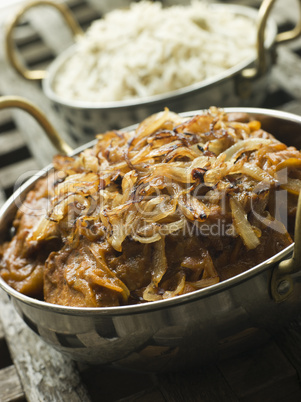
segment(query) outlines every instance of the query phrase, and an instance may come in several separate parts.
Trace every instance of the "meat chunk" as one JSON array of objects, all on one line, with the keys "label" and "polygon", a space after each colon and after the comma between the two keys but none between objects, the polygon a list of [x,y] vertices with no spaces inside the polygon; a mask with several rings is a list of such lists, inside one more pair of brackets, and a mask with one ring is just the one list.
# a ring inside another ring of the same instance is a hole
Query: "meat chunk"
[{"label": "meat chunk", "polygon": [[49,253],[49,249],[56,249],[59,245],[56,238],[46,245],[42,242],[30,241],[31,233],[47,209],[49,188],[53,185],[53,180],[49,175],[49,178],[40,180],[38,184],[27,196],[17,213],[13,224],[16,234],[10,242],[6,242],[0,246],[0,272],[3,279],[11,286],[18,291],[30,296],[39,297],[43,297],[43,272],[45,261]]}]

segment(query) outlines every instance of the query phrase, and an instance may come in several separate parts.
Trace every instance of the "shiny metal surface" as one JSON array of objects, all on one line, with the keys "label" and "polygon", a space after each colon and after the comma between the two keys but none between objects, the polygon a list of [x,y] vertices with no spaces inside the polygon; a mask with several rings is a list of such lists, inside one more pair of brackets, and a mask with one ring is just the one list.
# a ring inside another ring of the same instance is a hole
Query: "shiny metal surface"
[{"label": "shiny metal surface", "polygon": [[[174,370],[207,363],[216,359],[235,354],[265,340],[284,324],[297,315],[301,306],[301,270],[289,274],[293,285],[290,293],[284,301],[276,303],[271,294],[271,279],[273,271],[283,261],[291,257],[295,248],[293,244],[273,257],[244,273],[208,288],[170,299],[138,305],[104,308],[79,308],[54,305],[30,298],[15,291],[0,278],[0,285],[10,296],[15,307],[28,326],[52,346],[75,359],[98,364],[109,364],[137,370]],[[227,112],[245,112],[262,121],[263,128],[271,132],[280,140],[300,148],[301,140],[301,117],[286,113],[263,109],[241,108],[228,108]],[[3,241],[7,236],[11,222],[16,211],[16,200],[22,200],[39,177],[35,177],[21,187],[6,203],[0,211],[0,240]],[[93,145],[94,141],[74,151],[78,153],[85,148]],[[51,168],[50,164],[39,176],[44,175]],[[189,116],[199,112],[190,112],[183,115]],[[281,287],[280,292],[286,291]]]}]

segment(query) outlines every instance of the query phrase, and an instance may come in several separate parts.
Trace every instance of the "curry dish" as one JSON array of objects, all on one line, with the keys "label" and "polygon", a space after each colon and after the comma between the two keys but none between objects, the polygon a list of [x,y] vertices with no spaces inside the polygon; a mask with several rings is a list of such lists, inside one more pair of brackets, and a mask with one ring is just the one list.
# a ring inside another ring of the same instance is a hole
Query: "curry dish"
[{"label": "curry dish", "polygon": [[211,108],[203,114],[184,118],[167,109],[144,120],[135,131],[111,131],[98,136],[97,144],[74,157],[56,156],[53,162],[54,168],[46,177],[39,179],[18,210],[13,222],[11,239],[0,246],[0,274],[7,283],[21,293],[53,303],[67,306],[94,307],[141,303],[169,298],[210,286],[248,270],[291,244],[297,200],[301,186],[301,153],[293,147],[288,147],[263,130],[259,121],[251,120],[247,114],[228,113],[216,108]]}]

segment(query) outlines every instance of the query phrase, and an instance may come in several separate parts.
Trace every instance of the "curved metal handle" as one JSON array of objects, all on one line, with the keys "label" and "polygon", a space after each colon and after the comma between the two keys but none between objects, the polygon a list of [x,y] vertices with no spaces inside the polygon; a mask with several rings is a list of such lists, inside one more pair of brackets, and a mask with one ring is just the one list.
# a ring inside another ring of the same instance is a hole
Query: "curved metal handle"
[{"label": "curved metal handle", "polygon": [[271,291],[273,299],[277,302],[282,302],[292,293],[293,289],[293,283],[290,275],[297,272],[301,271],[301,192],[300,192],[298,200],[297,210],[295,224],[294,238],[295,242],[293,255],[290,259],[281,261],[278,266],[274,268],[271,281]]},{"label": "curved metal handle", "polygon": [[35,118],[45,131],[48,137],[59,153],[66,155],[70,155],[73,151],[71,147],[63,140],[56,130],[51,124],[48,120],[43,112],[33,104],[29,101],[24,98],[17,96],[4,96],[0,98],[0,109],[13,108],[18,108],[23,110],[29,113]]},{"label": "curved metal handle", "polygon": [[[267,70],[266,52],[264,44],[265,32],[267,21],[274,4],[276,0],[263,0],[262,4],[259,10],[258,17],[257,44],[257,59],[255,67],[243,70],[242,77],[250,79],[255,78],[263,74]],[[275,41],[276,46],[281,43],[293,40],[297,38],[301,35],[301,0],[298,0],[299,6],[299,21],[295,28],[289,31],[284,32],[277,35]]]},{"label": "curved metal handle", "polygon": [[74,36],[74,37],[81,36],[84,34],[82,29],[74,18],[71,12],[67,6],[62,3],[58,3],[48,0],[35,0],[30,2],[20,9],[13,19],[9,24],[6,30],[5,41],[6,54],[8,59],[11,64],[20,75],[29,80],[39,80],[45,77],[47,72],[44,70],[28,70],[18,58],[13,38],[13,33],[14,29],[19,22],[24,13],[33,7],[38,6],[49,6],[53,7],[59,11],[63,16],[65,21],[70,28]]}]

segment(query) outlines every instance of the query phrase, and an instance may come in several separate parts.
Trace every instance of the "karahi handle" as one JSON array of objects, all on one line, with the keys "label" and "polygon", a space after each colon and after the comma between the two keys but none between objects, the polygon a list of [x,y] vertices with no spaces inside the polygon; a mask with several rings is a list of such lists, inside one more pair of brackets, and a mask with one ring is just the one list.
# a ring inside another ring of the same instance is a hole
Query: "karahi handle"
[{"label": "karahi handle", "polygon": [[59,153],[64,155],[68,155],[72,154],[73,149],[65,142],[53,126],[49,121],[43,112],[35,105],[26,99],[22,97],[16,96],[2,96],[0,99],[0,109],[12,108],[16,108],[21,109],[27,112],[35,118],[45,131],[49,139],[58,151]]},{"label": "karahi handle", "polygon": [[287,299],[293,290],[293,282],[291,276],[293,274],[301,271],[301,193],[300,191],[298,202],[295,223],[294,240],[295,240],[293,256],[289,259],[283,260],[274,268],[271,280],[271,294],[273,298],[276,302],[281,302]]},{"label": "karahi handle", "polygon": [[[263,0],[258,13],[257,43],[257,57],[255,65],[253,68],[248,68],[242,71],[243,78],[252,79],[262,75],[266,72],[267,68],[266,51],[264,43],[265,37],[265,32],[268,18],[276,0]],[[297,0],[299,4],[299,20],[297,24],[294,29],[278,34],[275,39],[275,45],[294,40],[301,36],[301,0]]]},{"label": "karahi handle", "polygon": [[35,0],[26,4],[14,15],[13,19],[9,23],[6,29],[5,40],[5,45],[6,53],[8,60],[14,69],[23,77],[29,80],[40,80],[46,77],[47,71],[45,70],[30,70],[25,67],[18,56],[18,52],[17,52],[13,37],[13,33],[15,28],[18,24],[25,13],[30,9],[37,6],[48,6],[53,7],[59,11],[72,32],[74,37],[82,36],[84,34],[83,31],[70,10],[65,4],[51,1],[47,0]]}]

